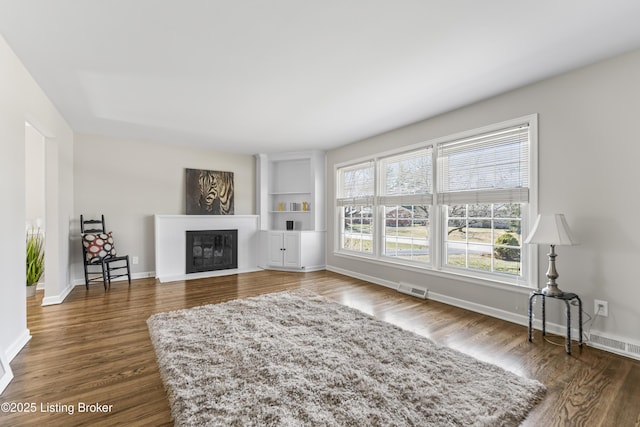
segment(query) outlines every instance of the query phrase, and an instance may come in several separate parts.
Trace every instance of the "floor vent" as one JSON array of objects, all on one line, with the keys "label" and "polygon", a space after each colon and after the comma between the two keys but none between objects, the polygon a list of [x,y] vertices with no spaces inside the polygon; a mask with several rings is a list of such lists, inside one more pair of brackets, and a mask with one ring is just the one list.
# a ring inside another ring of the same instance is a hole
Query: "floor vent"
[{"label": "floor vent", "polygon": [[638,345],[627,343],[627,351],[630,353],[637,354],[635,355],[640,355],[640,345]]},{"label": "floor vent", "polygon": [[405,283],[400,282],[397,289],[399,292],[414,296],[419,298],[426,299],[428,294],[428,289]]},{"label": "floor vent", "polygon": [[614,353],[634,359],[640,360],[640,343],[636,342],[633,343],[623,340],[604,336],[599,333],[593,332],[587,335],[587,345]]},{"label": "floor vent", "polygon": [[589,340],[593,343],[599,344],[603,346],[619,350],[626,351],[626,342],[620,341],[614,339],[608,338],[593,334],[592,333]]}]

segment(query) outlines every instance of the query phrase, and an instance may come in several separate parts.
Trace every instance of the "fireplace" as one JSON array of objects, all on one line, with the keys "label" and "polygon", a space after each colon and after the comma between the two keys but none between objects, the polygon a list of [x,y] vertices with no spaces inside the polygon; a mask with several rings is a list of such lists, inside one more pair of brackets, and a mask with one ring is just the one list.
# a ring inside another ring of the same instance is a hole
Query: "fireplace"
[{"label": "fireplace", "polygon": [[238,230],[199,230],[197,231],[186,231],[186,274],[192,273],[238,268],[237,253]]}]

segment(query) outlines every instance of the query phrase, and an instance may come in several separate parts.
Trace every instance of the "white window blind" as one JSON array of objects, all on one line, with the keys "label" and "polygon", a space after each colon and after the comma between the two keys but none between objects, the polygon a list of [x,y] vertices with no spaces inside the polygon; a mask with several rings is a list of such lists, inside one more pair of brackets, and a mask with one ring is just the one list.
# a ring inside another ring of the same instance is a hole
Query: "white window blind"
[{"label": "white window blind", "polygon": [[447,205],[469,203],[528,203],[529,193],[529,124],[521,125],[470,138],[443,143],[438,146],[438,202]]},{"label": "white window blind", "polygon": [[371,205],[374,203],[375,189],[375,178],[374,161],[343,167],[338,169],[338,191],[337,206],[356,205]]},{"label": "white window blind", "polygon": [[382,205],[432,205],[432,149],[429,147],[383,158],[380,162],[380,195],[377,202]]}]

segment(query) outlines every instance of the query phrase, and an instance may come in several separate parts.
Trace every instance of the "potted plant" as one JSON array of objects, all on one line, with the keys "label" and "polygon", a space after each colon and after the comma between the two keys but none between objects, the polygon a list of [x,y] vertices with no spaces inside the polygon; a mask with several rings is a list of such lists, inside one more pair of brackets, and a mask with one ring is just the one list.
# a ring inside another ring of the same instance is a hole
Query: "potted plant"
[{"label": "potted plant", "polygon": [[31,296],[35,295],[37,284],[41,277],[44,271],[44,241],[39,229],[37,230],[32,229],[27,233],[26,248],[26,276],[27,296]]}]

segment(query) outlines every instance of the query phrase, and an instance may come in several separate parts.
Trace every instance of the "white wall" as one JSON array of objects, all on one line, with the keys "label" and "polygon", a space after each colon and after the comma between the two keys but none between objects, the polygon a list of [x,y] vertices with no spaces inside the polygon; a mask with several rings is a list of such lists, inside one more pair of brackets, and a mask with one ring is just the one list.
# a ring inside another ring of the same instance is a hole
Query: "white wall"
[{"label": "white wall", "polygon": [[47,195],[47,265],[47,288],[44,296],[57,296],[63,294],[68,284],[69,249],[68,240],[68,222],[73,206],[73,188],[72,159],[73,133],[64,120],[34,81],[2,37],[0,37],[0,183],[2,202],[0,213],[0,269],[2,275],[0,289],[0,351],[4,351],[10,360],[30,338],[26,323],[25,255],[25,221],[26,217],[25,182],[25,121],[28,121],[46,137],[47,177],[47,189],[55,183]]},{"label": "white wall", "polygon": [[81,134],[77,134],[75,146],[75,208],[73,238],[74,281],[84,283],[81,260],[81,248],[79,238],[79,215],[94,216],[104,214],[107,228],[114,232],[116,249],[121,253],[139,257],[139,265],[131,265],[133,277],[145,276],[155,271],[154,248],[154,214],[185,214],[185,168],[216,170],[234,172],[235,202],[235,215],[255,215],[255,160],[253,156],[232,154],[196,148],[142,141]]},{"label": "white wall", "polygon": [[[45,215],[45,145],[44,138],[32,125],[27,125],[25,130],[26,166],[25,184],[26,204],[26,220],[28,224],[34,227],[38,226],[38,222],[44,221]],[[41,230],[44,231],[44,223],[40,225]]]},{"label": "white wall", "polygon": [[[430,274],[405,271],[396,268],[348,259],[334,255],[336,222],[333,201],[335,196],[334,165],[366,155],[467,130],[533,113],[539,113],[539,211],[545,213],[563,212],[582,245],[573,247],[557,247],[560,289],[576,292],[582,297],[586,311],[593,313],[593,298],[608,300],[610,316],[597,321],[593,328],[614,336],[640,342],[640,290],[636,268],[640,259],[640,235],[637,231],[636,218],[640,208],[637,185],[640,180],[640,148],[637,126],[640,104],[640,50],[630,53],[507,93],[449,113],[333,150],[328,153],[328,250],[327,263],[331,268],[342,269],[390,282],[404,281],[425,284],[434,292],[449,297],[502,310],[508,314],[526,315],[527,292],[515,292],[440,277]],[[539,248],[539,279],[545,279],[548,248]],[[555,308],[548,303],[552,321],[564,324],[563,312],[560,304]]]}]

